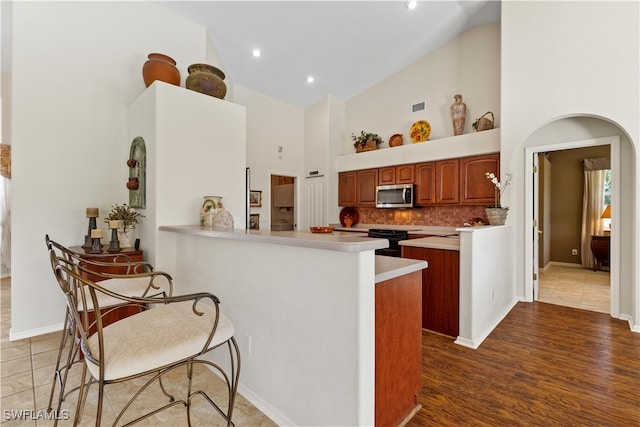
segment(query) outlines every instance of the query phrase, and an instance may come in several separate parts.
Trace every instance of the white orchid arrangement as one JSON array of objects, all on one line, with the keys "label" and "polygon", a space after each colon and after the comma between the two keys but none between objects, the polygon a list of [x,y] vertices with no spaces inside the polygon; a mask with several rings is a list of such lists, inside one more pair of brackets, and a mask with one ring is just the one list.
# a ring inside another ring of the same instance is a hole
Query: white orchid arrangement
[{"label": "white orchid arrangement", "polygon": [[510,183],[512,179],[512,174],[506,174],[506,179],[503,183],[499,182],[497,176],[492,172],[486,172],[485,174],[488,179],[494,184],[495,188],[495,202],[494,207],[500,208],[502,207],[500,202],[502,193]]}]

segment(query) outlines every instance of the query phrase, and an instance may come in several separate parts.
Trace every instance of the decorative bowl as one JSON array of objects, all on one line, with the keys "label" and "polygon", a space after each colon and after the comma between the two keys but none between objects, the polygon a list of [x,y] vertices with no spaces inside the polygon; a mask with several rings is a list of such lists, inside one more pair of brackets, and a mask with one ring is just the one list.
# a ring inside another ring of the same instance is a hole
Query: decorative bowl
[{"label": "decorative bowl", "polygon": [[333,227],[326,227],[316,226],[314,227],[310,227],[310,231],[313,233],[331,233],[335,230],[334,229]]}]

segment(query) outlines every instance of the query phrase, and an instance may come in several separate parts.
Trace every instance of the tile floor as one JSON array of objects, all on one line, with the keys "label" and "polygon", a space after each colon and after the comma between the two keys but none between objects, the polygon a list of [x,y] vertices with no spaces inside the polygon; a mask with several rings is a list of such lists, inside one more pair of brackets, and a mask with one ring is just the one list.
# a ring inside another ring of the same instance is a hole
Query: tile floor
[{"label": "tile floor", "polygon": [[552,265],[545,272],[539,271],[539,301],[549,303],[603,313],[610,313],[610,275],[608,271],[594,271],[590,269],[561,266]]},{"label": "tile floor", "polygon": [[[45,418],[60,338],[60,332],[12,342],[8,340],[10,325],[10,279],[2,279],[0,290],[0,336],[0,403],[2,427],[25,426],[53,426],[53,421]],[[133,380],[128,382],[107,386],[103,414],[102,425],[112,425],[118,412],[144,380]],[[259,426],[270,427],[276,425],[238,393],[233,418],[236,426]],[[205,367],[197,366],[194,378],[194,387],[201,386],[222,408],[226,403],[226,392],[223,382]],[[162,394],[158,385],[154,384],[142,394],[125,415],[125,421],[135,418],[136,414],[166,404],[166,397]],[[140,422],[135,426],[187,426],[186,409],[182,406],[175,406]],[[226,424],[214,409],[200,397],[195,397],[192,412],[192,426],[221,426]],[[168,375],[164,383],[169,392],[177,395],[186,390],[186,367]],[[97,399],[97,387],[93,386],[90,390],[88,402],[80,426],[95,425],[95,411]],[[58,426],[71,426],[77,394],[72,392],[63,403],[59,418],[65,418],[68,413],[71,419],[59,419]],[[82,365],[76,364],[70,371],[69,384],[78,385]],[[24,409],[22,419],[16,419],[11,414]]]}]

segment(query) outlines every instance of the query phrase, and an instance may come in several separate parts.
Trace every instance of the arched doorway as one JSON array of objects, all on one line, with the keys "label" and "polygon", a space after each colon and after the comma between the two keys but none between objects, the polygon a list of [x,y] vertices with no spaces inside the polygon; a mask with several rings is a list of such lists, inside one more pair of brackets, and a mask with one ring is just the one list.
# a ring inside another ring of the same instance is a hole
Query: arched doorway
[{"label": "arched doorway", "polygon": [[[557,119],[541,126],[526,139],[523,145],[524,169],[524,214],[526,219],[524,230],[524,296],[526,301],[532,301],[534,284],[533,246],[537,229],[529,227],[534,214],[533,183],[533,166],[531,159],[534,153],[605,144],[611,144],[612,176],[612,209],[615,213],[611,222],[620,226],[612,228],[611,241],[611,315],[620,319],[622,311],[625,318],[638,311],[633,297],[638,292],[635,278],[635,270],[633,256],[636,236],[630,232],[635,227],[632,223],[636,197],[635,184],[635,152],[625,130],[605,119],[581,116]],[[621,234],[622,228],[629,231]]]}]

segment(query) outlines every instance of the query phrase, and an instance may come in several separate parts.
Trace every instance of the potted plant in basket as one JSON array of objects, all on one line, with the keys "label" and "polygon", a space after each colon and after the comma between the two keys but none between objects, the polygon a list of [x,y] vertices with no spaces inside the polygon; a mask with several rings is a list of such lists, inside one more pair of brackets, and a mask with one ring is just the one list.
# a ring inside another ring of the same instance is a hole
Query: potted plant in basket
[{"label": "potted plant in basket", "polygon": [[510,183],[512,178],[512,174],[506,174],[506,179],[503,183],[499,182],[494,173],[490,172],[486,172],[486,176],[493,184],[495,188],[494,189],[495,204],[485,209],[490,225],[503,225],[505,224],[508,212],[508,207],[501,207],[501,197],[502,193]]},{"label": "potted plant in basket", "polygon": [[129,205],[125,204],[119,205],[117,204],[112,206],[112,208],[109,214],[104,220],[105,224],[111,221],[120,221],[121,226],[118,231],[118,239],[122,248],[131,247],[128,237],[128,231],[135,229],[140,217],[141,218],[145,216],[132,209]]},{"label": "potted plant in basket", "polygon": [[354,142],[354,147],[356,148],[356,152],[360,152],[373,150],[377,149],[379,145],[383,142],[381,137],[378,134],[361,131],[359,135],[356,135],[352,133],[351,137]]}]

